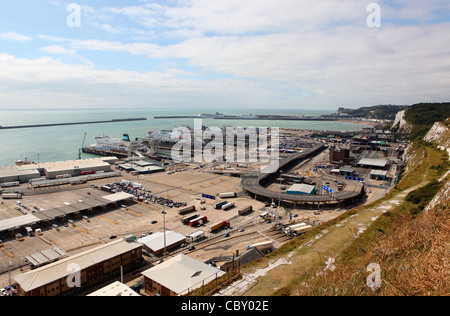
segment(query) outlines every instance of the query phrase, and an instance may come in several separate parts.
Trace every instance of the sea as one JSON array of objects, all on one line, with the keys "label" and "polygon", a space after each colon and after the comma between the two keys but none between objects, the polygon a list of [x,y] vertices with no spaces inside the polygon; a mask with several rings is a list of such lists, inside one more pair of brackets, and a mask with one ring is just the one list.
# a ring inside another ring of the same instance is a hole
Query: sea
[{"label": "sea", "polygon": [[[86,132],[85,147],[95,143],[94,137],[104,134],[114,138],[121,138],[123,134],[128,134],[131,139],[146,137],[147,131],[171,130],[176,126],[194,126],[194,119],[154,119],[154,116],[172,116],[176,115],[195,116],[201,113],[213,113],[218,112],[228,115],[264,115],[317,115],[330,114],[330,111],[264,109],[258,110],[253,109],[213,110],[209,111],[190,109],[92,109],[36,109],[31,110],[0,110],[0,126],[7,126],[96,121],[107,121],[115,119],[138,118],[147,118],[146,121],[121,122],[64,126],[0,130],[0,167],[10,166],[14,165],[16,160],[27,159],[36,163],[62,161],[78,159],[79,150],[83,144],[84,136]],[[203,125],[209,127],[217,127],[230,126],[247,128],[248,127],[271,127],[336,131],[358,131],[367,126],[363,124],[331,121],[283,121],[227,120],[203,119]],[[82,159],[96,157],[89,154],[82,154]]]}]

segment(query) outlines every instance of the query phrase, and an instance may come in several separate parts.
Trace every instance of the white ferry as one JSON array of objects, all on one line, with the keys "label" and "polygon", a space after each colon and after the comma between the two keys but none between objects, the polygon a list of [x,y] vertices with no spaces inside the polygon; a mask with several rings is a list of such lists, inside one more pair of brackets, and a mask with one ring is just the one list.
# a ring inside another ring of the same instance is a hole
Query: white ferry
[{"label": "white ferry", "polygon": [[122,138],[110,138],[110,137],[105,135],[105,134],[100,135],[102,136],[97,136],[93,138],[96,140],[96,143],[91,145],[91,148],[94,148],[108,150],[112,150],[124,152],[128,152],[130,143],[130,139],[128,134],[124,134]]}]

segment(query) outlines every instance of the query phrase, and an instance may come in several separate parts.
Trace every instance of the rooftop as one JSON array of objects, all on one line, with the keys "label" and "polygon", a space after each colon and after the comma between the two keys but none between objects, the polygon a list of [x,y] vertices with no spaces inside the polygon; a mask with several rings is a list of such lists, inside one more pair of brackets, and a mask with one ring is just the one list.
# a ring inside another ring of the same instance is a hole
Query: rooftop
[{"label": "rooftop", "polygon": [[388,160],[384,159],[375,159],[363,158],[357,163],[360,165],[372,166],[377,167],[384,167],[388,164]]},{"label": "rooftop", "polygon": [[[136,241],[143,244],[149,248],[154,252],[156,252],[160,251],[164,249],[164,233],[162,232],[158,232],[138,240]],[[172,231],[166,231],[166,246],[172,245],[182,241],[186,239],[187,238],[183,235]]]},{"label": "rooftop", "polygon": [[72,272],[69,268],[71,264],[76,264],[81,271],[89,267],[120,255],[127,252],[135,250],[143,246],[135,241],[128,241],[124,238],[95,248],[69,257],[56,262],[21,275],[16,276],[14,279],[26,293],[50,283],[69,276]]},{"label": "rooftop", "polygon": [[110,297],[123,296],[127,297],[131,296],[136,297],[140,296],[140,295],[131,289],[131,288],[124,284],[118,281],[115,282],[88,295],[86,296],[93,297]]},{"label": "rooftop", "polygon": [[202,286],[203,282],[206,284],[218,277],[222,276],[225,272],[182,254],[181,254],[173,258],[150,269],[143,272],[142,275],[162,285],[177,294],[182,295],[187,293],[188,289],[193,290]]}]

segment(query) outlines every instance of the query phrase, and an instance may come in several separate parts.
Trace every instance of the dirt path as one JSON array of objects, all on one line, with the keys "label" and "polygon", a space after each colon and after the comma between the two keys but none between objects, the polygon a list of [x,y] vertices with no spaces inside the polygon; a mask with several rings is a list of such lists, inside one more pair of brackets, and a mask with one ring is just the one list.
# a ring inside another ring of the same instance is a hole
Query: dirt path
[{"label": "dirt path", "polygon": [[244,273],[243,278],[222,291],[217,295],[229,296],[238,295],[267,296],[271,295],[279,289],[288,286],[292,279],[296,276],[301,276],[304,272],[316,267],[326,265],[326,269],[333,269],[334,256],[338,254],[348,246],[380,216],[403,202],[408,193],[425,184],[425,183],[412,187],[394,196],[390,199],[379,203],[372,207],[367,207],[337,224],[322,231],[311,240],[302,245],[297,249],[286,256],[280,258],[271,262],[268,266],[248,273]]}]

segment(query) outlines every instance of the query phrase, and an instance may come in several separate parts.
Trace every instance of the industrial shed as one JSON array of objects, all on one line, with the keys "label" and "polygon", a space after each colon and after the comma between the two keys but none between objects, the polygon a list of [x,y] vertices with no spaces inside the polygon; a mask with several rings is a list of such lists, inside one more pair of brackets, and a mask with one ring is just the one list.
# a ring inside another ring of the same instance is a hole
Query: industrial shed
[{"label": "industrial shed", "polygon": [[59,176],[63,176],[67,175],[73,177],[83,175],[84,172],[112,172],[111,164],[100,159],[95,158],[91,159],[68,161],[62,162],[41,164],[41,167],[44,169],[47,179],[54,179]]},{"label": "industrial shed", "polygon": [[[144,245],[144,249],[156,255],[162,254],[164,250],[165,245],[164,244],[164,233],[158,232],[138,240],[136,241]],[[186,242],[186,238],[184,235],[171,231],[166,231],[165,236],[166,250],[169,250],[178,246]]]},{"label": "industrial shed", "polygon": [[295,184],[287,190],[286,191],[287,194],[302,195],[311,195],[315,194],[316,189],[315,186],[306,184]]},{"label": "industrial shed", "polygon": [[374,159],[362,158],[358,163],[359,166],[371,168],[383,169],[387,166],[388,162],[388,160],[384,159]]},{"label": "industrial shed", "polygon": [[0,171],[0,183],[16,182],[20,182],[22,183],[27,182],[32,179],[40,178],[41,177],[40,172],[36,169],[27,169],[29,170],[19,168],[11,167],[9,168],[5,168],[1,170]]}]

